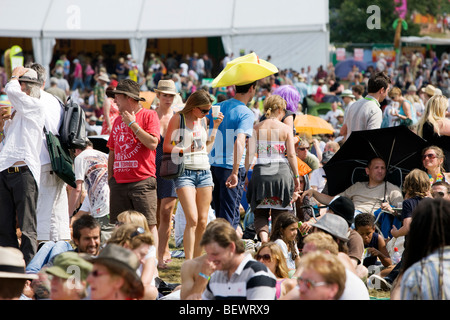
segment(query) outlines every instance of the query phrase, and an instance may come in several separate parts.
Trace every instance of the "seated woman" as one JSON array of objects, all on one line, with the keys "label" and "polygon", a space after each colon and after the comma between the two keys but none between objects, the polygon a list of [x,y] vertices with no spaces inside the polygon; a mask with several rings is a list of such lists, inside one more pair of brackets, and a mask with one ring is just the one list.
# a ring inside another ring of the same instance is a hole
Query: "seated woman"
[{"label": "seated woman", "polygon": [[291,290],[296,287],[296,281],[293,279],[289,279],[289,270],[286,263],[286,260],[280,247],[280,246],[273,242],[267,242],[262,244],[258,250],[255,255],[255,259],[265,264],[276,277],[276,299],[279,299]]},{"label": "seated woman", "polygon": [[444,166],[444,162],[445,158],[444,153],[442,149],[436,146],[430,146],[425,148],[422,152],[422,160],[423,166],[429,177],[431,185],[439,181],[450,182],[450,173],[445,172]]},{"label": "seated woman", "polygon": [[246,168],[247,172],[256,154],[257,162],[253,169],[251,180],[248,184],[246,197],[251,209],[254,213],[255,221],[254,221],[256,233],[263,242],[267,242],[269,235],[268,220],[270,216],[275,220],[278,215],[284,212],[293,212],[294,192],[300,192],[300,185],[297,160],[294,147],[292,128],[280,121],[286,108],[286,101],[278,95],[272,95],[264,102],[264,109],[267,119],[253,126],[255,133],[249,141],[246,159]]}]

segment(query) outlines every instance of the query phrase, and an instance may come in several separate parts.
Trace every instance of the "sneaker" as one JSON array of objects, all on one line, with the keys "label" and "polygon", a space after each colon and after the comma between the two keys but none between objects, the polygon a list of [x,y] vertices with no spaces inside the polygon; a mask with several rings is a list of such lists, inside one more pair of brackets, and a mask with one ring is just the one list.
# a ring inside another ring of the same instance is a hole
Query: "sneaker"
[{"label": "sneaker", "polygon": [[185,258],[185,255],[184,250],[176,250],[171,252],[171,257],[174,258]]},{"label": "sneaker", "polygon": [[367,281],[367,284],[370,289],[382,290],[383,291],[388,291],[392,288],[392,284],[385,278],[383,278],[375,274],[369,277]]}]

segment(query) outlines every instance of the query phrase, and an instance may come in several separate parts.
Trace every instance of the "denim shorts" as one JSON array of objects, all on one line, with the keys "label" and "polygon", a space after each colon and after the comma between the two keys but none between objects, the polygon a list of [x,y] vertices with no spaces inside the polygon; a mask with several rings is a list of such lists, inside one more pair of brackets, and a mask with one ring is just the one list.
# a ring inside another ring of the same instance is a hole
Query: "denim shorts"
[{"label": "denim shorts", "polygon": [[200,188],[214,186],[212,175],[210,170],[193,170],[185,169],[184,173],[179,177],[175,181],[175,190],[183,187],[191,187]]}]

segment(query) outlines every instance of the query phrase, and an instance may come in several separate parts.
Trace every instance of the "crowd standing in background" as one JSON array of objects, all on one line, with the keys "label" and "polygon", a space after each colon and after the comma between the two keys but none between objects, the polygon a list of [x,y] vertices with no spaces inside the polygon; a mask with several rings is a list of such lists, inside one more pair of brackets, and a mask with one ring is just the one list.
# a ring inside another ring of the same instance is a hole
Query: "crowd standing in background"
[{"label": "crowd standing in background", "polygon": [[[173,52],[165,56],[151,53],[144,62],[142,71],[129,53],[112,59],[80,53],[75,56],[59,55],[52,63],[48,80],[41,65],[31,64],[15,69],[4,91],[13,106],[13,114],[2,113],[0,121],[0,199],[6,210],[0,221],[0,247],[18,247],[23,264],[11,259],[4,262],[26,267],[20,277],[8,270],[0,274],[0,280],[18,278],[23,289],[0,293],[3,297],[27,299],[181,299],[369,299],[369,289],[391,291],[390,299],[448,299],[450,286],[445,219],[449,206],[450,117],[449,58],[447,52],[438,57],[430,48],[424,57],[419,51],[399,58],[399,66],[382,59],[363,71],[354,66],[345,79],[337,78],[332,64],[312,70],[309,65],[281,70],[243,84],[212,87],[211,82],[234,58],[232,54],[216,62],[207,53],[182,56]],[[400,186],[383,183],[388,170],[386,159],[373,158],[364,165],[369,182],[358,182],[338,195],[329,195],[324,167],[355,132],[403,125],[428,142],[428,147],[418,151],[423,160]],[[106,135],[108,151],[102,153],[91,146],[74,152],[77,188],[67,186],[52,175],[41,129],[45,126],[56,133],[59,127],[54,96],[64,102],[69,96],[85,110],[88,136]],[[170,268],[171,256],[168,245],[175,206],[182,207],[185,223],[183,247],[186,264],[182,278],[188,281],[168,294],[157,282],[159,270]],[[333,133],[312,135],[295,124],[295,118],[310,112],[316,104],[328,104],[328,112],[318,115],[332,126]],[[159,176],[162,154],[182,152],[186,162],[184,174],[171,182]],[[400,219],[401,226],[393,225],[389,237],[379,230],[374,213],[377,209]],[[79,290],[68,290],[68,268],[72,264],[82,269]],[[178,129],[181,114],[186,122],[187,139],[177,145],[172,133]],[[146,223],[122,221],[123,213],[132,211]],[[156,93],[150,102],[140,94],[148,91]],[[211,109],[220,104],[220,115],[214,118]],[[426,262],[426,270],[418,266]],[[20,183],[12,179],[23,177]],[[400,248],[400,259],[395,257]]]}]

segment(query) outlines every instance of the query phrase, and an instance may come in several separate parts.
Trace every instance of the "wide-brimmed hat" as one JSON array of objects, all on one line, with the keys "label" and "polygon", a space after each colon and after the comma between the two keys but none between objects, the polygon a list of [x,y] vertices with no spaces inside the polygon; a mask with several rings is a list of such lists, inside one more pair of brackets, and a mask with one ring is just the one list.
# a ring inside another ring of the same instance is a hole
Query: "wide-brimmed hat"
[{"label": "wide-brimmed hat", "polygon": [[140,97],[140,88],[138,83],[130,79],[124,79],[119,81],[116,88],[108,90],[106,90],[107,95],[112,97],[116,94],[123,94],[128,96],[138,101],[146,101],[144,97]]},{"label": "wide-brimmed hat", "polygon": [[417,92],[417,87],[413,84],[412,84],[408,87],[407,91],[410,92],[412,91]]},{"label": "wide-brimmed hat", "polygon": [[436,88],[432,85],[428,84],[430,85],[428,85],[424,88],[421,89],[421,91],[429,95],[429,96],[433,96],[435,94]]},{"label": "wide-brimmed hat", "polygon": [[349,89],[346,89],[342,91],[341,96],[342,97],[350,97],[354,99],[356,97],[352,94],[354,93]]},{"label": "wide-brimmed hat", "polygon": [[27,72],[18,79],[21,82],[26,82],[31,83],[40,84],[42,83],[38,80],[38,76],[36,71],[32,69],[29,69]]},{"label": "wide-brimmed hat", "polygon": [[167,94],[176,95],[180,94],[176,91],[176,89],[175,82],[172,80],[160,80],[158,83],[158,87],[153,90],[156,92]]},{"label": "wide-brimmed hat", "polygon": [[276,66],[260,58],[254,52],[240,57],[239,57],[227,63],[226,67],[222,71],[212,82],[212,87],[223,87],[235,85],[245,85],[264,78],[278,72],[278,70]]},{"label": "wide-brimmed hat", "polygon": [[355,212],[355,208],[354,204],[351,199],[348,198],[343,196],[336,196],[328,205],[329,209],[346,220],[348,225],[350,226],[354,221]]},{"label": "wide-brimmed hat", "polygon": [[116,244],[108,244],[100,251],[99,255],[90,259],[91,263],[95,264],[97,263],[113,269],[118,269],[124,271],[124,277],[129,283],[137,295],[142,294],[144,289],[143,284],[140,277],[136,272],[140,265],[139,259],[135,253],[128,249],[123,247]]},{"label": "wide-brimmed hat", "polygon": [[54,275],[63,279],[68,279],[74,275],[75,267],[80,278],[79,280],[84,281],[94,266],[84,258],[79,253],[72,251],[67,251],[69,252],[64,252],[57,255],[54,260],[53,265],[45,270],[48,274]]},{"label": "wide-brimmed hat", "polygon": [[336,214],[330,213],[326,213],[319,221],[311,225],[312,226],[325,231],[329,233],[333,236],[343,241],[348,241],[348,231],[349,227],[345,219],[340,216]]},{"label": "wide-brimmed hat", "polygon": [[27,274],[25,270],[25,264],[24,257],[22,253],[19,249],[11,247],[0,247],[0,278],[23,279],[38,279],[38,274]]},{"label": "wide-brimmed hat", "polygon": [[105,74],[103,73],[96,79],[98,80],[105,81],[103,82],[109,83],[110,81],[109,77]]}]

